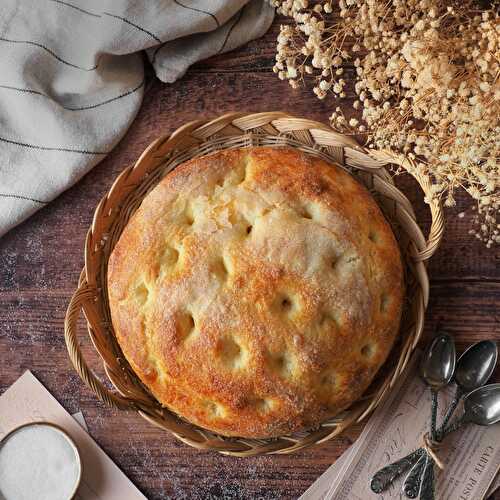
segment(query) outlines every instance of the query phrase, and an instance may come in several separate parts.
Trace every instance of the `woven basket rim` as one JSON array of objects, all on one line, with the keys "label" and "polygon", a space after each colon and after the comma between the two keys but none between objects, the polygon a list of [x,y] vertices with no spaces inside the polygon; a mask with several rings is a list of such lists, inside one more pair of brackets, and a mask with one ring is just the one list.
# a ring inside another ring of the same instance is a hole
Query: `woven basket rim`
[{"label": "woven basket rim", "polygon": [[[199,449],[212,449],[229,455],[246,456],[267,453],[288,453],[332,438],[354,423],[362,420],[377,406],[385,393],[393,386],[407,362],[421,335],[429,291],[428,280],[425,263],[437,249],[444,230],[444,222],[441,205],[436,201],[430,204],[432,223],[429,236],[425,238],[417,224],[415,214],[408,199],[394,185],[386,170],[387,163],[395,163],[415,174],[408,166],[408,159],[385,152],[373,153],[360,146],[352,138],[338,134],[324,124],[303,118],[297,118],[282,112],[264,113],[229,113],[211,120],[198,120],[184,124],[172,133],[161,136],[150,144],[135,163],[121,172],[96,208],[92,224],[88,232],[85,247],[85,263],[78,287],[69,304],[65,324],[65,337],[70,358],[78,374],[101,400],[119,409],[132,409],[154,424],[170,431],[180,440]],[[408,239],[407,255],[409,268],[416,286],[410,309],[412,317],[410,332],[401,337],[401,352],[394,368],[374,393],[355,403],[340,416],[329,420],[311,431],[265,440],[222,437],[183,420],[159,405],[130,369],[114,339],[109,317],[102,318],[107,306],[106,282],[99,281],[105,269],[113,241],[117,239],[121,221],[128,218],[152,186],[187,157],[200,156],[205,149],[215,151],[239,145],[258,146],[269,141],[274,147],[291,146],[324,158],[366,177],[374,193],[391,206]],[[77,339],[77,320],[82,309],[86,317],[89,335],[103,362],[106,374],[117,392],[109,391],[87,365],[81,353]],[[416,179],[426,195],[430,193],[425,179]]]}]

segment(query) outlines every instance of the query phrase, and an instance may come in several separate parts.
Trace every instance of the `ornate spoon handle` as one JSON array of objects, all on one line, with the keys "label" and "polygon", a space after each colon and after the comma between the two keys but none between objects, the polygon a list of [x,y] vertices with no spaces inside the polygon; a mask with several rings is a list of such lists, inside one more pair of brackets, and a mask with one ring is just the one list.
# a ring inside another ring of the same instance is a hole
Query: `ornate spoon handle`
[{"label": "ornate spoon handle", "polygon": [[431,389],[432,400],[431,403],[431,437],[434,441],[436,438],[436,424],[437,416],[438,402],[438,398],[437,391],[433,389]]},{"label": "ornate spoon handle", "polygon": [[435,497],[434,492],[434,462],[432,458],[427,455],[425,466],[422,477],[420,492],[420,500],[434,500]]},{"label": "ornate spoon handle", "polygon": [[450,404],[441,424],[440,428],[438,429],[436,438],[440,442],[444,436],[445,430],[460,401],[463,397],[464,393],[460,386],[457,386],[454,398]]},{"label": "ornate spoon handle", "polygon": [[419,448],[405,457],[384,467],[377,472],[373,477],[370,484],[371,490],[375,493],[380,493],[393,483],[393,481],[415,464],[423,453],[425,453],[423,449]]},{"label": "ornate spoon handle", "polygon": [[423,453],[420,457],[416,463],[412,468],[406,478],[403,486],[403,490],[405,494],[408,498],[417,498],[420,490],[423,471],[427,461],[427,454]]},{"label": "ornate spoon handle", "polygon": [[465,417],[465,415],[462,415],[462,416],[458,418],[451,424],[446,428],[441,430],[441,440],[449,434],[456,431],[457,430],[463,425],[468,423],[468,421]]}]

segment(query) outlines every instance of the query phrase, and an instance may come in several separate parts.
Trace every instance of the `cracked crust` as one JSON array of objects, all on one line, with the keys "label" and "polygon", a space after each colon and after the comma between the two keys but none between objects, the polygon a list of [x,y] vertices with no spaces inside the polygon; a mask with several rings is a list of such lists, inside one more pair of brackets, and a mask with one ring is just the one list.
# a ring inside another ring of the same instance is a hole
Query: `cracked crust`
[{"label": "cracked crust", "polygon": [[167,175],[142,203],[125,228],[109,260],[108,285],[112,321],[119,345],[135,372],[163,405],[195,424],[224,435],[257,438],[273,437],[314,426],[340,412],[361,396],[388,355],[398,331],[403,297],[403,274],[399,250],[389,226],[369,193],[344,170],[291,149],[250,148],[224,151],[186,162]]}]

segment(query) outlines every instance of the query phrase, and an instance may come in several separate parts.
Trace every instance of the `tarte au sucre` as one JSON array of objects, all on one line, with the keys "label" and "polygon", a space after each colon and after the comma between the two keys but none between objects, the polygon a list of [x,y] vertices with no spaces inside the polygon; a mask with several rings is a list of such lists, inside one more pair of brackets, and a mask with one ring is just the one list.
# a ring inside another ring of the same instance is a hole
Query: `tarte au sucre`
[{"label": "tarte au sucre", "polygon": [[362,395],[387,357],[398,333],[404,292],[401,256],[392,231],[371,195],[347,171],[292,149],[245,148],[224,151],[191,160],[174,169],[147,195],[122,232],[109,260],[108,273],[109,304],[116,338],[131,367],[159,402],[190,422],[223,435],[256,438],[268,438],[310,428],[345,409]]}]

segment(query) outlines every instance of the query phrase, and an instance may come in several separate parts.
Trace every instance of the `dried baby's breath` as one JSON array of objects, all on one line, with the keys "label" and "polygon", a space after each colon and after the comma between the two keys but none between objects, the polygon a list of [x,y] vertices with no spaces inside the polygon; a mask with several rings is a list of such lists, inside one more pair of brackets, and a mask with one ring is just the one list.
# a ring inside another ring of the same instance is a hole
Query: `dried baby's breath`
[{"label": "dried baby's breath", "polygon": [[344,133],[365,133],[369,147],[404,153],[414,160],[421,176],[426,174],[432,183],[433,196],[443,198],[445,206],[454,206],[456,189],[463,188],[477,203],[475,235],[489,246],[499,242],[500,176],[500,21],[497,3],[490,4],[489,10],[481,9],[478,3],[468,0],[450,3],[437,0],[348,0],[313,2],[305,0],[271,0],[279,13],[292,19],[292,24],[281,25],[274,70],[281,79],[286,79],[295,88],[307,78],[314,78],[313,91],[321,100],[332,94],[340,98],[347,97],[347,81],[353,80],[356,97],[352,108],[359,111],[359,116],[347,118],[338,107],[331,114],[331,126]]}]

